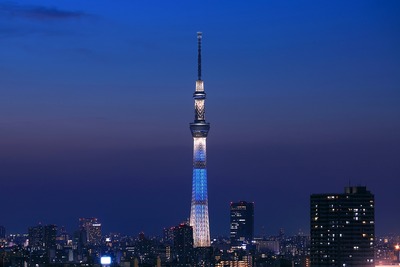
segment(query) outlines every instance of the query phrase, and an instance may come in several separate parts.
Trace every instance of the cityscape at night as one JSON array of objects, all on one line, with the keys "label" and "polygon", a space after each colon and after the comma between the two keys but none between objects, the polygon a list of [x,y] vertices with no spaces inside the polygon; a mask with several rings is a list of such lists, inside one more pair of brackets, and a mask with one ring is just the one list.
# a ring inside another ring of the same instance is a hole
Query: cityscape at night
[{"label": "cityscape at night", "polygon": [[322,267],[327,266],[350,267],[400,266],[400,214],[396,210],[400,178],[400,1],[280,1],[188,2],[151,0],[146,2],[101,0],[95,1],[62,0],[0,1],[0,173],[2,204],[0,220],[0,267],[114,266],[129,267]]}]

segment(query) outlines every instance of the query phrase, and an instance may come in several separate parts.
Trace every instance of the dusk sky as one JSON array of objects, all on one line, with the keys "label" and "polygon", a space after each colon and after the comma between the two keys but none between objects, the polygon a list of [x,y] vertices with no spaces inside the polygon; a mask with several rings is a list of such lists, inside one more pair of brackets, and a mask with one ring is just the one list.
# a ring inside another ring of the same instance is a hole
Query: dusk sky
[{"label": "dusk sky", "polygon": [[229,234],[229,202],[243,200],[255,202],[255,234],[276,234],[282,226],[288,234],[309,231],[309,198],[312,193],[341,193],[347,184],[364,185],[376,195],[376,234],[400,233],[398,208],[400,184],[400,1],[222,1],[46,0],[0,1],[0,192],[2,200],[0,222],[9,232],[27,232],[27,227],[38,223],[64,225],[70,233],[77,228],[79,217],[97,217],[103,224],[103,233],[116,232],[135,235],[141,231],[153,235],[161,235],[162,228],[176,225],[189,217],[192,179],[192,139],[188,125],[194,117],[192,96],[197,76],[197,31],[203,31],[203,78],[207,94],[206,119],[212,125],[207,141],[210,226],[212,236]]}]

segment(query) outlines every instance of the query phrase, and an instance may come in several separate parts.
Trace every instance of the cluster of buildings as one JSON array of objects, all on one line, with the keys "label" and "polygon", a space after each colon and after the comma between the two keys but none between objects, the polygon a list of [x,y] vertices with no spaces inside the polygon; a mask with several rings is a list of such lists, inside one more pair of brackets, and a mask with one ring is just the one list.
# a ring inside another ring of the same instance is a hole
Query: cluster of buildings
[{"label": "cluster of buildings", "polygon": [[80,218],[77,229],[72,233],[68,233],[65,228],[53,224],[45,225],[40,224],[28,228],[27,234],[10,234],[6,235],[4,226],[0,228],[3,234],[0,238],[0,266],[33,266],[37,267],[52,266],[101,266],[102,258],[109,257],[111,261],[110,266],[138,267],[143,266],[216,266],[220,267],[231,266],[276,266],[276,263],[291,262],[307,256],[309,243],[308,236],[302,236],[286,237],[282,231],[275,237],[254,238],[254,203],[241,201],[236,203],[231,203],[230,210],[230,236],[212,239],[209,247],[195,247],[194,242],[194,236],[193,227],[187,222],[181,223],[176,226],[165,228],[162,237],[147,237],[142,233],[135,237],[111,233],[105,236],[102,232],[100,221],[96,218]]},{"label": "cluster of buildings", "polygon": [[[77,230],[70,234],[63,228],[52,224],[29,227],[26,234],[6,234],[4,227],[0,226],[0,266],[33,266],[37,267],[52,266],[107,266],[138,267],[157,266],[161,267],[188,266],[239,267],[248,267],[297,266],[301,267],[336,266],[360,266],[358,267],[400,265],[400,237],[383,237],[379,238],[375,237],[374,195],[364,187],[346,187],[343,194],[313,194],[310,198],[310,234],[299,233],[293,236],[286,236],[282,228],[276,236],[254,237],[254,203],[243,201],[230,203],[230,236],[211,239],[209,247],[196,247],[194,241],[194,231],[189,222],[184,222],[172,227],[164,228],[162,237],[148,237],[141,233],[135,237],[112,233],[103,235],[100,221],[96,218],[79,218]],[[110,258],[110,263],[101,265],[102,257]]]},{"label": "cluster of buildings", "polygon": [[2,227],[4,235],[0,236],[1,260],[0,266],[47,266],[51,264],[70,262],[96,262],[100,252],[93,249],[100,247],[103,243],[103,239],[101,231],[101,223],[99,223],[97,218],[81,218],[79,221],[79,227],[72,235],[67,232],[64,227],[59,228],[53,224],[44,225],[40,224],[28,228],[28,233],[24,234],[15,234],[5,235],[5,228]]}]

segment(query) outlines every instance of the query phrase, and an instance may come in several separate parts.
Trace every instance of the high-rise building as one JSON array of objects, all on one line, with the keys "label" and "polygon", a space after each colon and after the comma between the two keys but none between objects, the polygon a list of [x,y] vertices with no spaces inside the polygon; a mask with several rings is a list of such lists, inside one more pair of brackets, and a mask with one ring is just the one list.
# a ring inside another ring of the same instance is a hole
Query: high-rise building
[{"label": "high-rise building", "polygon": [[33,266],[37,264],[46,264],[42,266],[45,266],[49,263],[53,261],[55,257],[56,242],[57,230],[57,226],[52,224],[48,225],[44,225],[38,224],[40,225],[28,228],[28,235],[30,251],[30,261]]},{"label": "high-rise building", "polygon": [[46,248],[49,249],[55,249],[56,245],[57,230],[57,226],[53,224],[49,224],[51,225],[45,225],[44,228],[44,243]]},{"label": "high-rise building", "polygon": [[179,266],[190,266],[193,262],[193,227],[183,223],[173,228],[173,246],[174,250],[175,260]]},{"label": "high-rise building", "polygon": [[356,187],[346,187],[344,194],[315,194],[311,195],[311,251],[311,267],[335,266],[346,267],[344,266],[361,267],[375,266],[374,259],[374,240],[375,236],[374,225],[374,195],[364,187],[360,186]]},{"label": "high-rise building", "polygon": [[90,245],[99,245],[101,242],[101,236],[102,238],[101,229],[101,224],[98,220],[97,218],[80,218],[79,221],[79,226],[80,230],[85,232],[86,238],[86,242]]},{"label": "high-rise building", "polygon": [[30,227],[28,230],[29,246],[34,249],[51,249],[56,247],[57,227],[57,226],[53,224],[47,225],[43,225],[39,224],[38,226]]},{"label": "high-rise building", "polygon": [[0,226],[0,239],[4,239],[6,236],[6,230],[4,226]]},{"label": "high-rise building", "polygon": [[171,227],[169,228],[164,228],[163,231],[163,242],[166,244],[173,244],[174,236],[174,231],[175,227]]},{"label": "high-rise building", "polygon": [[44,227],[41,225],[37,225],[39,226],[36,226],[28,228],[28,233],[29,245],[30,247],[35,249],[37,248],[41,248],[43,244],[44,240]]},{"label": "high-rise building", "polygon": [[66,244],[69,238],[69,236],[64,226],[61,226],[58,231],[57,238],[56,237],[57,243],[62,244]]},{"label": "high-rise building", "polygon": [[190,224],[193,228],[194,247],[210,247],[210,234],[209,223],[208,206],[207,183],[206,152],[206,139],[211,125],[205,121],[205,104],[206,94],[204,90],[204,84],[201,75],[201,51],[202,33],[198,32],[197,34],[198,46],[198,78],[196,82],[196,87],[193,96],[194,100],[195,118],[193,123],[190,123],[190,129],[194,140],[193,159],[192,202],[191,203]]},{"label": "high-rise building", "polygon": [[254,203],[252,202],[241,201],[235,203],[231,202],[230,207],[230,232],[231,248],[241,248],[246,249],[252,242],[254,235]]}]

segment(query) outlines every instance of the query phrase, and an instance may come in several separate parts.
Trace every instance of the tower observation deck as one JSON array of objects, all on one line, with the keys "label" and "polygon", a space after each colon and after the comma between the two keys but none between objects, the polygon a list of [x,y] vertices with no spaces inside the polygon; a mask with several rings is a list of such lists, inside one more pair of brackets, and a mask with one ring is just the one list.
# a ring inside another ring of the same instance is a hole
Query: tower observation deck
[{"label": "tower observation deck", "polygon": [[206,157],[206,139],[211,125],[205,121],[205,104],[206,94],[204,90],[204,84],[201,75],[201,55],[202,33],[198,31],[197,35],[198,49],[198,78],[196,81],[195,91],[193,95],[194,101],[194,107],[195,115],[194,122],[190,124],[190,128],[193,138],[194,143],[193,154],[193,170],[192,191],[192,195],[190,219],[190,224],[193,228],[194,247],[210,247],[210,241],[209,219],[208,210],[207,178]]}]

